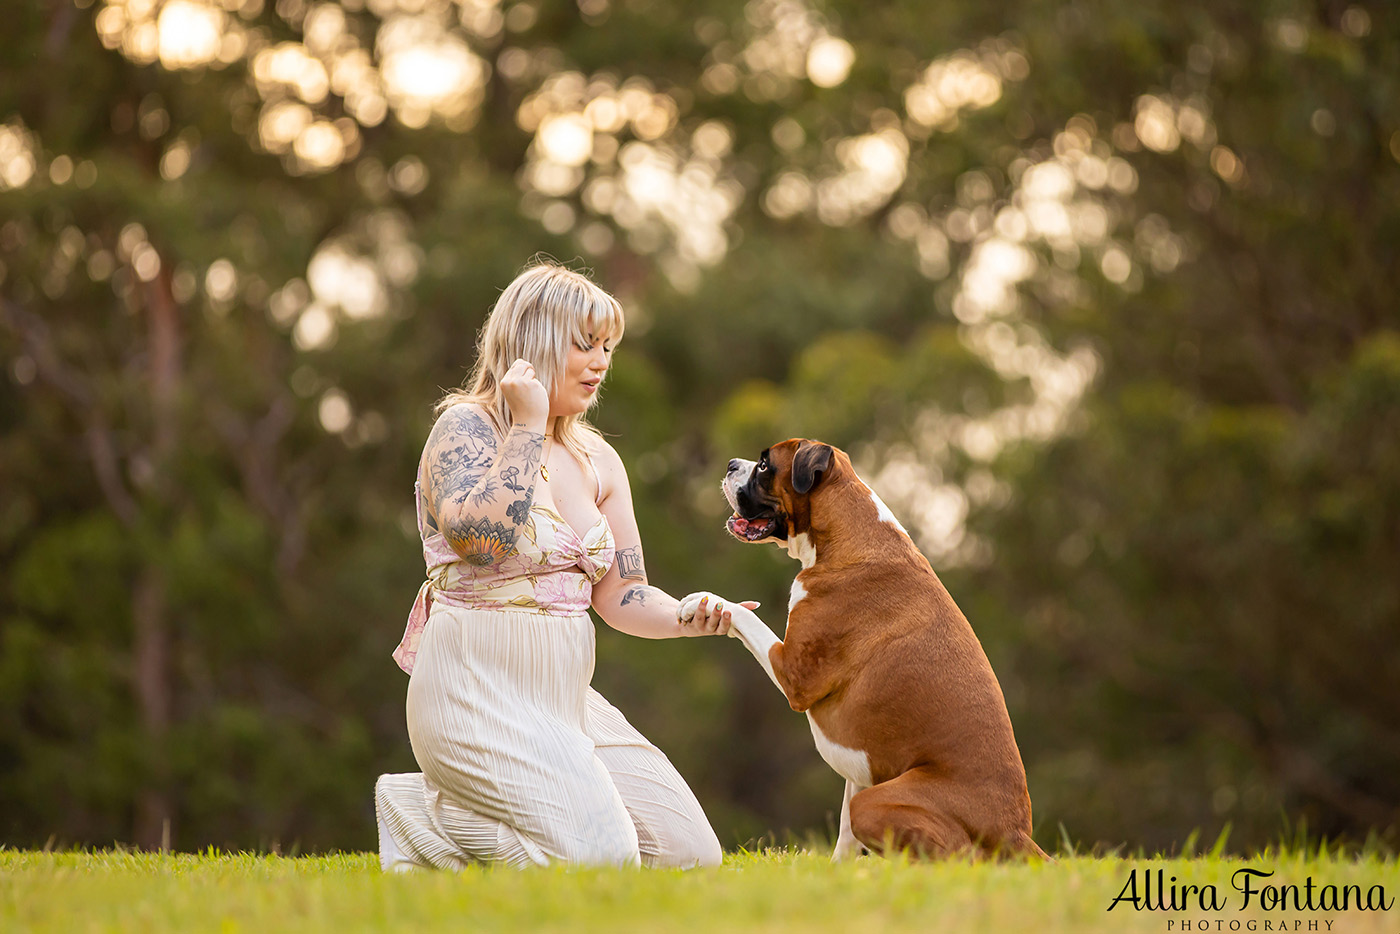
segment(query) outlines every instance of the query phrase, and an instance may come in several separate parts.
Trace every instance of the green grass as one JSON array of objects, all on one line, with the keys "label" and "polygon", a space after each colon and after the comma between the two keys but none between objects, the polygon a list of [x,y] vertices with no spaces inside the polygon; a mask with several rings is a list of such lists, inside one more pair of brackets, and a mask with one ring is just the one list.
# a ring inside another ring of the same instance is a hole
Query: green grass
[{"label": "green grass", "polygon": [[[121,852],[41,852],[0,850],[0,932],[253,932],[447,931],[612,932],[630,931],[687,934],[715,931],[829,932],[942,932],[1181,931],[1181,920],[1224,925],[1219,930],[1249,931],[1291,922],[1319,921],[1318,930],[1357,932],[1400,933],[1400,903],[1389,911],[1320,912],[1240,910],[1240,895],[1230,887],[1230,875],[1244,865],[1276,874],[1268,881],[1362,886],[1384,885],[1387,898],[1400,898],[1400,865],[1393,856],[1342,856],[1326,852],[1266,852],[1253,858],[1131,859],[1064,855],[1056,863],[1010,864],[952,862],[919,864],[870,858],[833,866],[825,854],[784,850],[729,854],[722,868],[692,872],[546,869],[522,872],[498,869],[384,875],[371,853],[292,858],[236,853],[162,855]],[[1223,911],[1136,911],[1125,905],[1106,911],[1133,869],[1164,869],[1182,883],[1215,884],[1227,901]]]}]

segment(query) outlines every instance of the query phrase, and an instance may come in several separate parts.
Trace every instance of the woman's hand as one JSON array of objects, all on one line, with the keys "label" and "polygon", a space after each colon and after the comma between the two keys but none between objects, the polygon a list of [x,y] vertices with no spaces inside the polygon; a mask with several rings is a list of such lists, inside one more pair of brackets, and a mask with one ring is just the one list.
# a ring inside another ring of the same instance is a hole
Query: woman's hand
[{"label": "woman's hand", "polygon": [[533,428],[543,433],[547,423],[549,408],[549,399],[547,391],[537,377],[534,367],[525,359],[517,359],[502,379],[501,389],[509,408],[514,423]]},{"label": "woman's hand", "polygon": [[[681,625],[683,634],[691,636],[712,635],[728,635],[731,627],[733,602],[728,603],[716,595],[708,593],[693,594],[682,600],[677,610],[677,622]],[[756,610],[761,604],[756,601],[742,601],[736,604],[750,610]]]}]

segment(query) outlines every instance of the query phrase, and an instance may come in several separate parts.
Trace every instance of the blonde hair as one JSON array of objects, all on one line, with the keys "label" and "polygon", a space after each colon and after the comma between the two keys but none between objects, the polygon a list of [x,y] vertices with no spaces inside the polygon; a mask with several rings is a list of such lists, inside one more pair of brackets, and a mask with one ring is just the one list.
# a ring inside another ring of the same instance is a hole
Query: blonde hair
[{"label": "blonde hair", "polygon": [[[591,340],[620,341],[626,324],[620,303],[585,275],[546,260],[529,264],[505,289],[491,311],[478,337],[476,362],[463,388],[449,392],[434,406],[435,415],[458,403],[473,403],[482,407],[502,438],[512,425],[511,413],[499,385],[516,358],[528,361],[535,369],[537,378],[552,397],[556,383],[564,376],[571,345],[588,346]],[[557,417],[552,437],[582,463],[588,459],[588,441],[602,437],[580,414]]]}]

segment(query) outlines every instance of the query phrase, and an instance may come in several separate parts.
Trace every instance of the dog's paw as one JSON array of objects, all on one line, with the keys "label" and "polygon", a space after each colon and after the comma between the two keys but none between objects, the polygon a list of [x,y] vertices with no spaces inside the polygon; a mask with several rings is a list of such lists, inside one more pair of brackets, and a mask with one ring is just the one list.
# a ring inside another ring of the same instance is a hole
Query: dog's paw
[{"label": "dog's paw", "polygon": [[702,602],[706,603],[707,609],[724,602],[721,597],[709,591],[701,591],[689,594],[680,601],[677,612],[677,621],[682,625],[688,625],[692,624]]}]

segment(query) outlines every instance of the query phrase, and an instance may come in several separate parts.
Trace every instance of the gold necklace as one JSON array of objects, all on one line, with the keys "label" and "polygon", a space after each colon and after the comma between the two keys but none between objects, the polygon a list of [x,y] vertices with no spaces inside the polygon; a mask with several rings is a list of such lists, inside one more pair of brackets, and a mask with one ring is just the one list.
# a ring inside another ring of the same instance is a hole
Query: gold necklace
[{"label": "gold necklace", "polygon": [[544,446],[540,468],[540,475],[547,483],[549,480],[549,474],[547,468],[547,458],[549,443],[551,439],[549,435],[545,436]]}]

